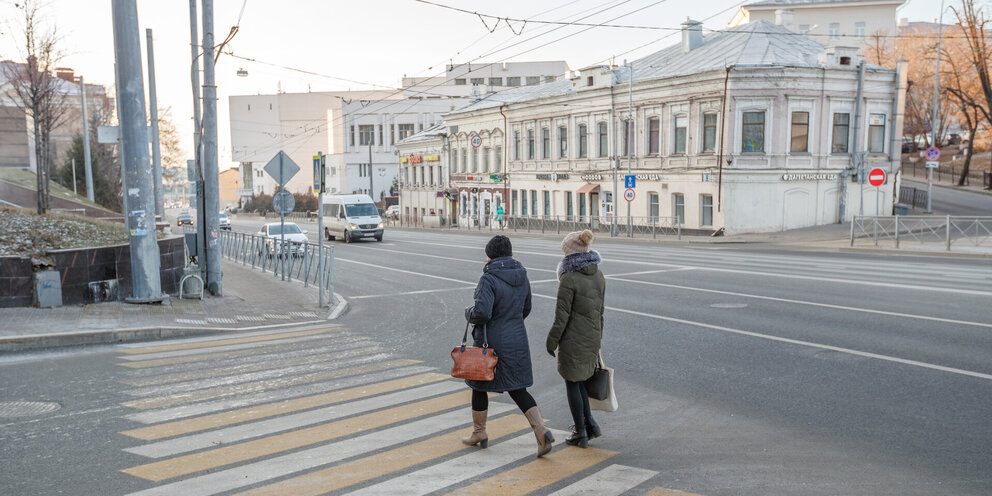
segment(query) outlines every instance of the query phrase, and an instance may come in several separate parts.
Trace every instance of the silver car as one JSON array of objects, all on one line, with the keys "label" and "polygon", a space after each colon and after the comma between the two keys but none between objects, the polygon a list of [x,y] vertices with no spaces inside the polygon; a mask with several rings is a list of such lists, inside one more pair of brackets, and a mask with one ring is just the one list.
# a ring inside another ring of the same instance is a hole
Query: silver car
[{"label": "silver car", "polygon": [[222,230],[231,230],[231,224],[230,219],[227,213],[223,211],[219,213],[219,228]]},{"label": "silver car", "polygon": [[[295,257],[303,256],[308,242],[307,231],[301,230],[297,224],[290,222],[285,222],[284,227],[278,222],[265,224],[257,234],[263,238],[263,254],[270,256],[280,256],[284,253],[290,254]],[[285,239],[285,249],[283,249],[282,240]]]}]

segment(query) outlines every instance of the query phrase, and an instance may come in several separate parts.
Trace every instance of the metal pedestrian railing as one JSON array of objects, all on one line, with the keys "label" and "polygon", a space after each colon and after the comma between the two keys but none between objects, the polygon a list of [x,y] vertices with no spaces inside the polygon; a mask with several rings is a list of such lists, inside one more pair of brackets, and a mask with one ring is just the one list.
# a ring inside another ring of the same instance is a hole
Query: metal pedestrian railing
[{"label": "metal pedestrian railing", "polygon": [[890,244],[897,248],[901,248],[905,245],[940,247],[945,251],[951,251],[955,246],[960,250],[984,249],[992,249],[992,216],[897,216],[865,217],[855,216],[851,223],[850,245],[855,246],[856,240],[869,240],[876,246],[886,246]]},{"label": "metal pedestrian railing", "polygon": [[[446,228],[481,231],[503,231],[553,233],[559,234],[586,229],[608,236],[613,229],[613,224],[596,217],[584,216],[503,216],[502,220],[496,217],[479,219],[475,218],[469,220],[469,225],[446,225],[440,222],[440,228]],[[656,238],[660,235],[675,236],[681,240],[682,227],[675,217],[632,217],[629,231],[626,217],[617,218],[616,236]],[[431,227],[428,223],[415,216],[403,215],[399,217],[399,226],[420,227]]]},{"label": "metal pedestrian railing", "polygon": [[329,302],[333,296],[334,246],[324,246],[322,254],[317,244],[312,242],[292,242],[287,240],[283,247],[279,241],[248,233],[225,231],[220,231],[220,239],[222,255],[245,266],[250,266],[254,269],[260,269],[264,272],[271,271],[274,277],[281,277],[285,280],[301,280],[307,288],[312,285],[325,292]]},{"label": "metal pedestrian railing", "polygon": [[901,186],[899,193],[899,201],[904,204],[913,208],[926,208],[929,192],[925,189],[908,186]]}]

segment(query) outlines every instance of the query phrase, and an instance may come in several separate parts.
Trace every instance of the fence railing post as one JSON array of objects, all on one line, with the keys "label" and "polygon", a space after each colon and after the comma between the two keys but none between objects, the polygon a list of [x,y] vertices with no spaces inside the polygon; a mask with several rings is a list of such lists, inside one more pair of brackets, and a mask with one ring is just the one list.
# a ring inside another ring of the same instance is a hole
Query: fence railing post
[{"label": "fence railing post", "polygon": [[899,215],[895,215],[895,248],[898,249],[900,248],[900,235],[899,230],[900,232],[899,223]]},{"label": "fence railing post", "polygon": [[854,227],[857,217],[852,216],[851,226],[850,237],[850,246],[853,247],[854,245]]},{"label": "fence railing post", "polygon": [[880,220],[877,216],[873,218],[874,244],[877,248],[878,244],[878,228]]},{"label": "fence railing post", "polygon": [[946,251],[951,251],[951,216],[947,214],[946,219],[945,231],[946,231],[945,237],[945,241]]}]

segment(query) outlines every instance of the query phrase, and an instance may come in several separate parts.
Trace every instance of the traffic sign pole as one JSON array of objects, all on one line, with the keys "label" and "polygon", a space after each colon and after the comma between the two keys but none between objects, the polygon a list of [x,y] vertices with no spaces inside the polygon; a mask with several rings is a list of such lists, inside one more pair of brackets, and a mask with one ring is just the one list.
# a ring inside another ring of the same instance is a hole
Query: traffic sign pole
[{"label": "traffic sign pole", "polygon": [[[933,174],[934,168],[939,167],[940,150],[935,146],[931,146],[926,152],[926,157],[928,161],[927,167],[928,189],[926,212],[928,214],[932,214],[932,206],[931,202],[933,181]],[[936,146],[936,131],[934,131],[934,143]],[[936,163],[936,167],[930,167],[931,162]],[[934,112],[936,115],[936,105],[934,108]],[[936,93],[936,87],[935,89],[935,95]]]},{"label": "traffic sign pole", "polygon": [[319,186],[317,196],[318,204],[317,208],[318,240],[318,284],[319,308],[323,308],[324,304],[324,269],[323,244],[324,240],[323,227],[323,205],[322,198],[324,187],[324,153],[318,152],[315,165],[318,170],[319,179],[316,184]]}]

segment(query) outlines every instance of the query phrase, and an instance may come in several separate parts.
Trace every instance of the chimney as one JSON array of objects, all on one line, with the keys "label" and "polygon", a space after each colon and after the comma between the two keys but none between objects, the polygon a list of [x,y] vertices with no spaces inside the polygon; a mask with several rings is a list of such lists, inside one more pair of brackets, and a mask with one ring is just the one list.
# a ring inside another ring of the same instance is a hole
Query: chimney
[{"label": "chimney", "polygon": [[794,12],[790,9],[777,9],[775,12],[775,24],[783,27],[791,31],[794,31]]},{"label": "chimney", "polygon": [[686,21],[682,25],[682,51],[687,53],[702,45],[702,23],[698,21],[694,21],[687,17]]}]

